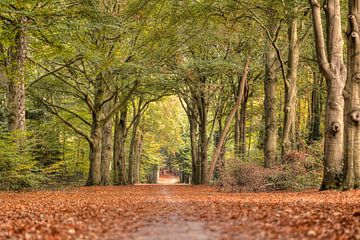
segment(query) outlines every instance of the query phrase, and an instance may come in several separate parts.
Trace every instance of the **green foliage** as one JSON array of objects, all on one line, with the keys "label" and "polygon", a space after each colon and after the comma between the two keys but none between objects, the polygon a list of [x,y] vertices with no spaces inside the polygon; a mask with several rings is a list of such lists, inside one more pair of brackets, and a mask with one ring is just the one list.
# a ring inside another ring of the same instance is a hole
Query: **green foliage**
[{"label": "green foliage", "polygon": [[179,101],[176,97],[167,97],[155,103],[151,104],[143,118],[141,126],[145,141],[144,143],[144,147],[142,156],[141,173],[143,179],[147,179],[147,176],[151,174],[153,165],[163,166],[168,165],[189,172],[188,166],[190,161],[187,143],[188,138],[185,138],[184,135],[187,130],[186,117]]},{"label": "green foliage", "polygon": [[24,148],[19,149],[19,145],[17,143],[24,140],[26,138],[21,134],[15,133],[11,135],[1,130],[0,147],[0,189],[11,190],[16,190],[20,189],[37,187],[44,179],[40,168],[37,166],[31,153],[31,144],[26,145]]}]

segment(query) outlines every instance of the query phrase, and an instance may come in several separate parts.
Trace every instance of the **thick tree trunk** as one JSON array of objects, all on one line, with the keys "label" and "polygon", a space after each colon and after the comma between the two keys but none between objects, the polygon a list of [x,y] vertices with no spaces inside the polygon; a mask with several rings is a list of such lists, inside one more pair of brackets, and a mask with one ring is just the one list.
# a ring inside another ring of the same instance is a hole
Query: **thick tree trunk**
[{"label": "thick tree trunk", "polygon": [[86,185],[90,186],[97,185],[101,185],[101,150],[102,132],[103,124],[101,124],[102,104],[104,96],[105,90],[104,80],[100,73],[96,78],[95,81],[94,105],[93,106],[94,108],[92,114],[92,121],[90,139],[89,143],[90,145],[90,149],[89,158],[90,164],[88,180]]},{"label": "thick tree trunk", "polygon": [[[323,35],[323,31],[321,13],[321,6],[317,0],[309,0],[312,9],[316,48],[319,67],[327,82],[327,96],[325,132],[324,153],[324,175],[321,190],[337,188],[341,186],[342,178],[344,131],[344,101],[343,92],[347,75],[347,71],[343,57],[343,43],[341,23],[340,0],[329,0],[327,3],[326,13],[327,27],[327,48],[325,45],[325,40]],[[328,50],[326,55],[326,48]]]},{"label": "thick tree trunk", "polygon": [[345,164],[344,189],[353,189],[360,188],[360,109],[360,58],[359,54],[360,50],[360,0],[349,0],[349,17],[348,40],[348,76],[344,93],[345,99],[345,144]]},{"label": "thick tree trunk", "polygon": [[[276,71],[277,65],[277,56],[276,52],[272,46],[270,42],[268,42],[267,47],[265,67],[265,81],[264,85],[265,97],[264,103],[265,119],[264,145],[264,166],[267,168],[271,168],[276,161],[277,155],[277,130],[276,107],[276,99],[277,77]],[[274,32],[276,28],[272,27],[272,31]]]},{"label": "thick tree trunk", "polygon": [[298,68],[300,53],[300,46],[298,36],[298,21],[295,17],[289,25],[289,42],[288,65],[288,70],[286,79],[284,79],[285,87],[284,112],[283,132],[282,147],[282,157],[286,156],[293,148],[295,140],[294,132],[295,128],[296,111],[297,103],[296,105],[297,89],[297,82]]},{"label": "thick tree trunk", "polygon": [[126,106],[121,109],[120,114],[120,118],[118,117],[115,127],[114,146],[114,166],[116,166],[117,170],[116,172],[115,170],[115,179],[117,179],[117,184],[119,184],[123,185],[127,183],[126,168],[125,148],[126,132],[127,110],[127,106]]},{"label": "thick tree trunk", "polygon": [[208,182],[207,174],[208,168],[208,139],[207,128],[208,114],[207,99],[206,101],[205,93],[201,93],[200,100],[198,104],[199,112],[199,117],[200,121],[199,128],[199,136],[200,154],[200,158],[199,158],[201,165],[201,184],[207,184]]},{"label": "thick tree trunk", "polygon": [[[101,151],[101,184],[104,185],[111,185],[110,167],[112,156],[113,147],[112,140],[113,139],[112,134],[112,128],[113,124],[112,120],[110,120],[103,126],[102,130]],[[111,104],[112,103],[108,102],[103,105],[104,112],[106,116],[111,113],[108,111],[111,110]]]},{"label": "thick tree trunk", "polygon": [[200,184],[200,166],[198,157],[198,153],[197,134],[198,125],[196,117],[197,116],[193,116],[194,114],[190,115],[192,116],[188,116],[189,117],[190,129],[191,151],[192,165],[192,183],[196,185],[199,184]]},{"label": "thick tree trunk", "polygon": [[27,46],[25,32],[25,26],[27,19],[25,16],[20,19],[20,25],[17,29],[17,33],[15,41],[16,45],[9,49],[10,68],[10,72],[7,73],[8,78],[6,99],[6,103],[8,114],[8,129],[10,132],[18,130],[22,131],[26,131],[25,108],[25,62],[27,51]]},{"label": "thick tree trunk", "polygon": [[101,170],[100,172],[101,166],[101,128],[98,121],[95,120],[92,125],[91,134],[91,142],[89,143],[90,147],[89,157],[90,163],[89,173],[88,178],[86,185],[89,186],[100,185],[101,183]]}]

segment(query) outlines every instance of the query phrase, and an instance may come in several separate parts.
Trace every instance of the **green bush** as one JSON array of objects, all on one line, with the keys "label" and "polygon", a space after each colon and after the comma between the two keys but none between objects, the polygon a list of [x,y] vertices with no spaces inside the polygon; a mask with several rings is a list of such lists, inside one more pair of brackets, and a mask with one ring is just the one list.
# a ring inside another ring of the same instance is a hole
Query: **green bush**
[{"label": "green bush", "polygon": [[44,179],[41,169],[38,168],[29,150],[28,144],[24,145],[20,142],[27,138],[17,133],[10,134],[5,132],[1,132],[0,145],[0,189],[5,190],[18,190],[20,189],[37,187]]}]

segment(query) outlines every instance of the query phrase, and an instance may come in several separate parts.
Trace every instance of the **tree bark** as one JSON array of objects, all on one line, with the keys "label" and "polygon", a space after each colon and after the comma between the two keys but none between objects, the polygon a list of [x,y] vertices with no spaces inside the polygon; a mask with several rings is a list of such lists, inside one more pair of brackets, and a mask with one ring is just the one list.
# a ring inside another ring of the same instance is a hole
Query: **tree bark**
[{"label": "tree bark", "polygon": [[101,183],[101,170],[100,172],[101,166],[101,128],[98,121],[94,121],[92,125],[91,134],[91,142],[89,143],[90,147],[89,157],[90,165],[88,179],[86,184],[87,186],[91,186],[100,185]]},{"label": "tree bark", "polygon": [[[101,184],[104,185],[111,185],[110,168],[113,148],[112,139],[112,130],[113,124],[112,120],[110,120],[103,126],[102,130],[101,149]],[[111,102],[108,102],[103,105],[103,110],[106,116],[110,114],[111,106]]]},{"label": "tree bark", "polygon": [[186,112],[189,123],[189,129],[191,149],[192,171],[191,180],[192,184],[193,184],[197,185],[201,183],[200,177],[201,173],[201,169],[199,159],[200,161],[199,148],[199,143],[197,135],[198,131],[198,124],[199,114],[196,101],[194,96],[190,97],[184,96],[186,97],[180,97],[181,102],[182,106],[185,111]]},{"label": "tree bark", "polygon": [[327,48],[324,41],[320,3],[316,0],[309,0],[312,10],[316,49],[319,67],[327,82],[327,101],[325,119],[326,117],[325,130],[324,155],[324,175],[321,190],[338,188],[341,186],[342,178],[344,132],[344,102],[343,91],[345,84],[347,72],[343,57],[343,43],[341,21],[340,0],[328,0],[326,8],[327,44]]},{"label": "tree bark", "polygon": [[240,159],[241,157],[241,153],[240,149],[241,149],[240,145],[241,139],[241,133],[240,135],[241,129],[241,110],[237,110],[235,114],[234,131],[234,152],[237,159]]},{"label": "tree bark", "polygon": [[[264,87],[265,97],[264,104],[265,120],[264,143],[264,167],[269,168],[273,166],[276,161],[277,155],[277,127],[276,110],[275,106],[276,100],[277,76],[276,70],[277,66],[277,55],[275,49],[271,46],[271,42],[268,41],[267,46],[266,58],[265,63],[265,80]],[[276,29],[274,25],[271,29],[273,35],[275,35]]]},{"label": "tree bark", "polygon": [[[133,124],[131,140],[129,150],[128,172],[128,183],[130,184],[134,184],[135,182],[134,173],[136,169],[136,160],[137,142],[137,138],[138,132],[137,134],[139,124],[140,122],[140,117],[138,117],[137,118],[136,113],[134,113],[134,117],[136,117],[136,118]],[[136,111],[135,107],[134,110],[135,111]]]},{"label": "tree bark", "polygon": [[119,185],[120,183],[120,178],[119,180],[120,172],[119,156],[120,154],[120,139],[119,122],[120,116],[119,118],[119,113],[116,113],[115,116],[114,136],[113,143],[113,181],[115,185]]},{"label": "tree bark", "polygon": [[26,130],[25,109],[25,62],[27,51],[27,45],[25,33],[25,25],[27,21],[27,17],[21,17],[19,20],[19,27],[17,28],[17,32],[15,40],[15,45],[8,50],[9,65],[7,69],[11,70],[7,72],[7,79],[8,81],[7,86],[6,103],[8,114],[8,128],[9,132],[16,131],[16,130],[25,131]]},{"label": "tree bark", "polygon": [[300,43],[298,37],[298,21],[296,16],[289,25],[289,34],[288,32],[289,40],[288,63],[288,67],[287,76],[284,80],[285,89],[284,110],[283,134],[282,145],[282,157],[286,156],[293,148],[295,140],[294,132],[295,128],[296,111],[297,103],[296,105],[297,89],[297,82],[298,68],[300,53]]},{"label": "tree bark", "polygon": [[141,160],[143,147],[143,143],[144,137],[142,132],[140,129],[139,133],[136,138],[135,155],[135,166],[134,177],[135,183],[140,183],[140,178]]},{"label": "tree bark", "polygon": [[248,81],[246,81],[245,85],[244,94],[241,106],[240,115],[241,113],[240,122],[240,154],[244,157],[245,157],[246,151],[247,146],[246,145],[247,125],[246,127],[247,119],[247,105],[249,97],[249,88]]},{"label": "tree bark", "polygon": [[200,182],[200,167],[198,155],[198,151],[197,136],[198,125],[197,120],[198,116],[196,116],[197,111],[194,109],[196,112],[188,116],[190,125],[190,132],[191,148],[192,168],[192,183],[196,185],[201,183]]},{"label": "tree bark", "polygon": [[309,142],[319,141],[322,137],[322,135],[320,129],[321,122],[322,104],[322,90],[321,92],[322,84],[322,76],[318,76],[320,74],[314,71],[313,74],[313,87],[311,95],[310,120],[310,125]]},{"label": "tree bark", "polygon": [[88,180],[86,185],[90,186],[97,185],[101,185],[101,146],[102,132],[103,124],[101,123],[102,105],[104,97],[105,92],[105,88],[103,76],[100,74],[95,78],[94,89],[95,93],[94,94],[94,108],[92,114],[92,119],[90,139],[89,143],[90,145],[90,151],[89,156],[90,164]]},{"label": "tree bark", "polygon": [[127,105],[126,103],[122,109],[121,109],[120,113],[120,117],[118,117],[117,122],[116,120],[114,139],[114,166],[116,166],[117,171],[115,171],[114,176],[115,174],[115,179],[117,179],[117,184],[124,185],[127,183],[126,170],[125,146],[126,136],[126,128],[127,114],[128,108],[127,110]]},{"label": "tree bark", "polygon": [[359,54],[360,50],[360,34],[359,30],[360,18],[360,0],[349,0],[349,13],[348,42],[348,76],[344,92],[345,100],[345,164],[344,189],[355,189],[360,188],[360,109],[360,58]]},{"label": "tree bark", "polygon": [[200,99],[198,103],[199,117],[199,146],[200,150],[199,159],[201,167],[201,174],[200,178],[201,180],[201,184],[207,184],[208,182],[207,174],[208,168],[208,136],[207,132],[208,110],[208,105],[204,90],[203,90],[200,95]]}]

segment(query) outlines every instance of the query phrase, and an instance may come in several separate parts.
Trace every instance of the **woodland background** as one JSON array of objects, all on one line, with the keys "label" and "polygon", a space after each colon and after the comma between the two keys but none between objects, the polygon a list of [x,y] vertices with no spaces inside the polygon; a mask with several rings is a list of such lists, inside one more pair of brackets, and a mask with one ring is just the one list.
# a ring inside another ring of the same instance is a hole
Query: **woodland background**
[{"label": "woodland background", "polygon": [[[339,27],[347,30],[349,6],[343,1],[325,1],[324,5],[315,1],[266,1],[224,0],[220,1],[152,0],[29,0],[25,1],[1,0],[0,5],[0,123],[0,189],[15,189],[69,185],[99,185],[145,183],[154,181],[154,172],[161,167],[176,169],[182,181],[197,184],[215,183],[234,190],[301,189],[319,187],[325,189],[342,187],[345,162],[342,142],[345,123],[331,116],[342,116],[344,112],[326,113],[326,109],[344,110],[343,99],[328,97],[332,91],[343,93],[339,86],[335,91],[322,61],[327,57],[334,72],[344,68],[344,62],[333,63],[345,52],[341,42],[347,37]],[[359,187],[359,174],[346,184],[349,189]],[[353,145],[347,143],[348,148],[357,149],[356,138]],[[334,146],[326,148],[324,157],[324,142]],[[337,161],[336,170],[328,168]],[[360,171],[358,162],[354,172]],[[321,32],[326,35],[321,43]]]}]

